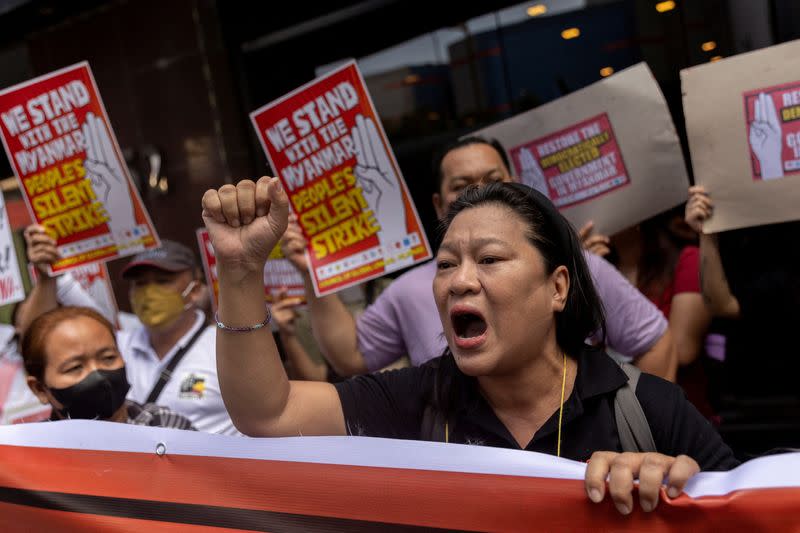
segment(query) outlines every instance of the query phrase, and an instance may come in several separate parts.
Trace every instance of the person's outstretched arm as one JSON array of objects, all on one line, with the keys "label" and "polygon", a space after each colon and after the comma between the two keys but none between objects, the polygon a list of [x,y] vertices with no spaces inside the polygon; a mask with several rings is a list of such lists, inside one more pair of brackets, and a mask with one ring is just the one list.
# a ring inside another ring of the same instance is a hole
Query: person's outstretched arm
[{"label": "person's outstretched arm", "polygon": [[678,356],[672,334],[669,327],[652,347],[633,361],[633,364],[643,371],[657,376],[671,382],[675,382],[677,378]]},{"label": "person's outstretched arm", "polygon": [[605,308],[607,333],[607,343],[611,349],[633,358],[633,363],[643,371],[656,375],[670,381],[675,381],[677,369],[677,355],[667,320],[659,310],[610,263],[596,255],[585,251],[584,254],[599,296]]},{"label": "person's outstretched arm", "polygon": [[304,279],[306,299],[309,309],[312,331],[322,353],[338,375],[345,377],[367,373],[368,369],[364,355],[359,351],[355,319],[339,297],[334,294],[319,298],[315,295],[305,255],[306,241],[298,224],[292,219],[282,240],[284,254],[300,272]]},{"label": "person's outstretched arm", "polygon": [[[331,384],[315,382],[290,382],[285,372],[269,327],[262,327],[245,331],[234,331],[218,328],[216,344],[218,376],[223,399],[233,422],[240,431],[251,436],[345,435],[345,424],[341,403],[335,388]],[[262,177],[257,183],[246,179],[235,186],[228,184],[217,190],[208,190],[202,198],[203,218],[216,254],[219,279],[218,321],[230,328],[250,328],[264,322],[267,313],[263,297],[263,269],[269,254],[286,230],[288,215],[288,199],[277,178]]]},{"label": "person's outstretched arm", "polygon": [[701,234],[700,239],[701,269],[700,267],[702,293],[705,301],[714,317],[715,316],[726,318],[740,318],[740,304],[731,291],[723,268],[715,235],[711,234]]},{"label": "person's outstretched arm", "polygon": [[689,188],[689,199],[687,203],[685,220],[700,236],[700,279],[702,293],[706,303],[713,316],[717,316],[725,318],[739,318],[741,312],[738,300],[732,293],[723,269],[716,238],[713,234],[703,234],[701,225],[713,215],[713,204],[706,190],[700,186],[694,186]]},{"label": "person's outstretched arm", "polygon": [[34,266],[37,276],[33,287],[27,298],[18,307],[15,314],[15,326],[19,332],[24,333],[32,321],[40,315],[56,308],[60,305],[87,307],[95,310],[108,319],[113,324],[117,322],[116,317],[96,302],[89,292],[85,290],[70,272],[60,275],[51,277],[48,273],[48,268],[60,258],[57,248],[55,239],[49,236],[43,226],[34,224],[27,227],[24,232],[28,262]]},{"label": "person's outstretched arm", "polygon": [[24,333],[35,318],[44,313],[58,307],[57,290],[57,278],[48,276],[47,267],[57,261],[59,257],[55,240],[47,234],[44,227],[39,225],[30,225],[24,231],[28,260],[35,268],[37,275],[37,279],[29,295],[17,308],[15,315],[14,324],[18,332]]},{"label": "person's outstretched arm", "polygon": [[669,324],[674,338],[679,364],[685,366],[696,360],[702,353],[706,336],[712,320],[711,311],[705,303],[702,294],[699,278],[700,253],[698,248],[690,246],[683,249],[676,264],[673,280],[673,294],[671,298],[671,309],[669,315]]}]

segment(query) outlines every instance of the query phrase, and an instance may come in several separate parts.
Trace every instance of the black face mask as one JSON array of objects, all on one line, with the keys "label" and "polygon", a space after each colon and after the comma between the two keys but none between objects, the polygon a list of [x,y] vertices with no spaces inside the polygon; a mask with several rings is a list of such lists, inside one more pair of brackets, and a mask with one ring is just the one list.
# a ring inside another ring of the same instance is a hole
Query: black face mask
[{"label": "black face mask", "polygon": [[50,388],[53,397],[64,406],[60,413],[62,417],[74,419],[110,419],[123,404],[130,386],[127,380],[125,367],[113,370],[101,370],[93,371],[77,384],[61,389]]}]

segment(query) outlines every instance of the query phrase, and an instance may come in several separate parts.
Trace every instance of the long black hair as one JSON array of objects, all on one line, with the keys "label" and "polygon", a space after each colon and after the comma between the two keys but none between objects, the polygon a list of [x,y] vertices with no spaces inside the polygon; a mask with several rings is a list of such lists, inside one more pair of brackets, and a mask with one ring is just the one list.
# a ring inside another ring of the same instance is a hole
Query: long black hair
[{"label": "long black hair", "polygon": [[[444,234],[457,215],[465,210],[487,204],[501,205],[516,213],[528,226],[527,239],[542,255],[547,273],[551,274],[559,266],[565,266],[569,274],[570,283],[564,309],[555,315],[556,343],[567,355],[576,356],[583,348],[585,339],[595,334],[599,334],[604,343],[606,330],[603,306],[597,293],[579,240],[573,227],[557,210],[548,198],[530,187],[516,183],[493,183],[483,186],[469,186],[452,205],[441,224],[440,231]],[[449,347],[439,362],[435,399],[438,409],[445,413],[452,413],[459,396],[457,389],[466,383],[466,378],[457,367]]]}]

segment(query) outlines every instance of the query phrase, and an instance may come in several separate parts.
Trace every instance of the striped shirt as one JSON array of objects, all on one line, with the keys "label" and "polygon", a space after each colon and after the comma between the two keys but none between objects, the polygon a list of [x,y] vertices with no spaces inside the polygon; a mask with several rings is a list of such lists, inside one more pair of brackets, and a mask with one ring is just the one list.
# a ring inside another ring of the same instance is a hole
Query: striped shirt
[{"label": "striped shirt", "polygon": [[141,404],[130,400],[126,400],[128,416],[127,424],[161,427],[188,430],[195,430],[191,422],[185,417],[172,411],[165,407],[157,405],[153,403]]}]

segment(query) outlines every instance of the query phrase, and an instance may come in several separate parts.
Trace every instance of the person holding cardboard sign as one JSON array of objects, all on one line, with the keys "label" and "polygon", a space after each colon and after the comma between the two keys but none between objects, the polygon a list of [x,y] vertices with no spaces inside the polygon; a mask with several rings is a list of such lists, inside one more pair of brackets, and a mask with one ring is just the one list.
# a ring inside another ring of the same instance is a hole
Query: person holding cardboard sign
[{"label": "person holding cardboard sign", "polygon": [[[727,439],[740,457],[758,455],[776,448],[796,448],[800,443],[800,393],[797,386],[797,377],[800,372],[800,360],[797,356],[797,325],[800,315],[800,249],[793,245],[800,230],[800,222],[793,221],[710,233],[700,233],[701,286],[704,297],[715,316],[731,319],[724,336],[715,347],[715,357],[720,363],[711,401],[720,416],[719,431]],[[716,216],[713,192],[702,186],[691,187],[685,214],[687,222],[701,232]]]},{"label": "person holding cardboard sign", "polygon": [[694,186],[689,188],[689,199],[686,206],[685,217],[687,222],[700,236],[702,254],[704,258],[701,282],[704,298],[714,316],[733,319],[739,319],[741,315],[741,309],[738,299],[733,295],[727,282],[716,242],[713,236],[704,234],[702,227],[704,221],[710,218],[713,212],[713,204],[704,187],[700,186]]},{"label": "person holding cardboard sign", "polygon": [[675,344],[679,366],[686,366],[695,361],[702,351],[704,340],[712,319],[712,313],[703,300],[699,282],[699,251],[696,245],[696,232],[684,222],[683,207],[679,206],[620,232],[608,238],[591,233],[591,224],[584,225],[582,236],[583,247],[605,257],[668,318]]},{"label": "person holding cardboard sign", "polygon": [[[277,178],[262,177],[256,184],[249,180],[204,193],[202,214],[217,254],[220,285],[217,321],[217,363],[224,400],[237,427],[250,436],[358,435],[464,443],[479,441],[488,445],[546,453],[591,462],[586,472],[587,497],[598,503],[608,491],[622,515],[632,512],[635,477],[643,510],[655,509],[665,478],[670,497],[679,495],[686,481],[701,469],[729,469],[737,464],[729,448],[675,386],[651,375],[638,374],[638,387],[629,387],[627,374],[603,352],[585,344],[585,338],[604,325],[603,310],[574,231],[548,200],[523,184],[495,184],[470,188],[452,205],[444,223],[445,233],[437,258],[433,292],[449,349],[443,356],[423,366],[353,378],[338,384],[289,381],[268,328],[269,317],[260,293],[264,262],[288,225],[288,200]],[[624,446],[613,406],[618,389],[633,389],[651,431],[651,452],[642,453]]]},{"label": "person holding cardboard sign", "polygon": [[699,358],[710,345],[719,340],[719,336],[708,337],[713,315],[704,301],[700,286],[700,259],[696,232],[684,222],[683,206],[679,206],[608,237],[594,233],[592,224],[588,223],[579,231],[584,248],[607,259],[662,312],[668,320],[675,344],[678,368],[677,381],[686,391],[692,403],[708,416],[712,416],[714,410],[709,403],[707,380],[703,363]]}]

